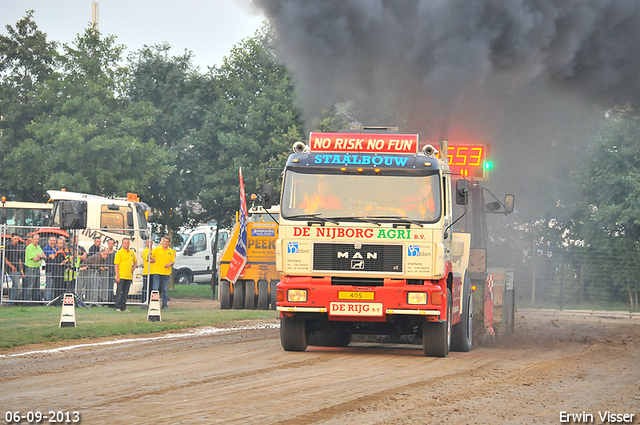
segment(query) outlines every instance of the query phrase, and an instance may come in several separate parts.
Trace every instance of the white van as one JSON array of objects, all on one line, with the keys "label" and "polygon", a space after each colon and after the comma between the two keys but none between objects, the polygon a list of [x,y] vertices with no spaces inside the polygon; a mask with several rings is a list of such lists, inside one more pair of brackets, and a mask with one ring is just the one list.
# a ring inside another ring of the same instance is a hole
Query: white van
[{"label": "white van", "polygon": [[[216,228],[215,226],[200,226],[185,234],[181,234],[184,239],[184,244],[178,249],[176,249],[176,256],[175,263],[173,267],[174,279],[175,284],[208,283],[211,281],[212,269],[215,259],[213,257]],[[229,238],[229,231],[225,229],[220,229],[218,235],[218,241],[216,253],[220,253],[224,247]]]}]

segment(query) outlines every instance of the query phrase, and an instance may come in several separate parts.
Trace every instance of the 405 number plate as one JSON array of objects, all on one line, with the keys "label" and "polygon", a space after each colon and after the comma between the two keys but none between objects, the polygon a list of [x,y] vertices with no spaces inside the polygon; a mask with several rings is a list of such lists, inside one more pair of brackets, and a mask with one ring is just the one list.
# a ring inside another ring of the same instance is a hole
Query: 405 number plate
[{"label": "405 number plate", "polygon": [[374,292],[368,292],[348,291],[338,291],[338,299],[343,300],[374,300]]}]

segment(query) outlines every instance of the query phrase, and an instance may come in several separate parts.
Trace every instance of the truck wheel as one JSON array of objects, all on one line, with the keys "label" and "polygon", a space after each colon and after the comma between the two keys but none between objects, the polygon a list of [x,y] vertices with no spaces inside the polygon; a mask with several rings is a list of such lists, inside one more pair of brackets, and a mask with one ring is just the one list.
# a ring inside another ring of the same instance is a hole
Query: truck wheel
[{"label": "truck wheel", "polygon": [[175,282],[175,284],[182,285],[189,285],[191,282],[191,280],[188,273],[186,272],[179,272],[176,277]]},{"label": "truck wheel", "polygon": [[244,304],[244,308],[250,310],[255,309],[255,282],[252,280],[245,280],[245,291],[244,293],[245,297]]},{"label": "truck wheel", "polygon": [[227,280],[221,280],[219,284],[219,289],[220,309],[231,309],[230,281]]},{"label": "truck wheel", "polygon": [[270,283],[270,306],[272,310],[276,310],[277,294],[277,286],[278,280],[272,280]]},{"label": "truck wheel", "polygon": [[446,357],[449,352],[451,343],[451,330],[452,306],[451,293],[447,288],[447,296],[448,300],[447,307],[447,320],[443,322],[425,322],[423,325],[422,334],[423,351],[426,356],[439,357]]},{"label": "truck wheel", "polygon": [[473,303],[470,278],[466,277],[465,278],[463,293],[463,298],[461,320],[458,324],[452,326],[452,331],[451,350],[454,351],[467,352],[471,350],[472,346],[473,322]]},{"label": "truck wheel", "polygon": [[280,333],[282,346],[285,351],[302,351],[306,350],[308,343],[307,344],[306,320],[298,320],[288,317],[284,317],[281,321]]},{"label": "truck wheel", "polygon": [[269,282],[263,279],[258,281],[258,299],[257,310],[269,310]]},{"label": "truck wheel", "polygon": [[232,309],[242,309],[244,306],[244,281],[239,280],[234,283],[233,290],[233,294]]}]

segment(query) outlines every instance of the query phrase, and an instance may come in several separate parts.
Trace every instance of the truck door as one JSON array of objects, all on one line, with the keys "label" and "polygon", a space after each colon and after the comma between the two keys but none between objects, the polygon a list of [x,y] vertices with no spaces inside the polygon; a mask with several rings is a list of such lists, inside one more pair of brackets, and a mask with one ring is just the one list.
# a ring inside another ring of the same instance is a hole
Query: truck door
[{"label": "truck door", "polygon": [[199,281],[202,275],[210,276],[212,261],[206,232],[202,231],[194,231],[190,236],[184,248],[184,255],[181,267],[186,267],[192,270],[194,277],[194,281]]}]

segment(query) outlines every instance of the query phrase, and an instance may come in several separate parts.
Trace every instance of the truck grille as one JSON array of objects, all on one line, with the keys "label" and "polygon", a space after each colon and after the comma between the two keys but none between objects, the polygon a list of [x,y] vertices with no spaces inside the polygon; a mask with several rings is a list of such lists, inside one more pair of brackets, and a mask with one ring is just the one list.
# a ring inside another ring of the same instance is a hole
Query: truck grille
[{"label": "truck grille", "polygon": [[352,244],[315,243],[313,253],[313,271],[335,271],[360,272],[378,272],[403,273],[403,249],[402,245],[380,245],[364,244],[358,249]]}]

